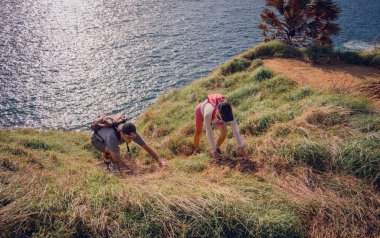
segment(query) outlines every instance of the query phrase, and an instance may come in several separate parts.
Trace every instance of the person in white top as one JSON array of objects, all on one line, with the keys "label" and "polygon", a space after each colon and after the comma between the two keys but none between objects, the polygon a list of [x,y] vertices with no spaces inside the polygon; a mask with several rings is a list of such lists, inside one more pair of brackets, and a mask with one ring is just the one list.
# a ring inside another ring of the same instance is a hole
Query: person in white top
[{"label": "person in white top", "polygon": [[[194,137],[194,149],[196,153],[198,152],[200,139],[203,127],[203,123],[205,125],[207,137],[210,145],[210,147],[214,160],[221,159],[222,155],[220,147],[225,140],[227,136],[227,127],[226,123],[230,124],[232,128],[233,135],[236,140],[242,156],[244,159],[249,160],[250,158],[244,149],[244,145],[239,132],[239,128],[237,123],[233,115],[231,106],[223,95],[219,94],[210,94],[205,101],[200,103],[197,107],[195,111],[195,119],[196,129]],[[216,143],[215,140],[211,123],[214,123],[218,129],[220,133],[218,137]]]}]

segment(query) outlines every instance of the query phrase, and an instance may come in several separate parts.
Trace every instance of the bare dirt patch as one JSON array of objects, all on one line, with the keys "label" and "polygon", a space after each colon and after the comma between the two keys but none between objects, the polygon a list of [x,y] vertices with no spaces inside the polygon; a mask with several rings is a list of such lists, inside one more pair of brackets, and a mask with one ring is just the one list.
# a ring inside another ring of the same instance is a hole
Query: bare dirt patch
[{"label": "bare dirt patch", "polygon": [[264,65],[271,69],[277,74],[282,74],[297,82],[301,86],[308,86],[312,88],[318,88],[336,92],[354,94],[359,94],[371,98],[374,102],[377,111],[380,111],[380,70],[376,68],[372,67],[361,66],[345,64],[323,65],[313,65],[299,60],[289,59],[264,59]]}]

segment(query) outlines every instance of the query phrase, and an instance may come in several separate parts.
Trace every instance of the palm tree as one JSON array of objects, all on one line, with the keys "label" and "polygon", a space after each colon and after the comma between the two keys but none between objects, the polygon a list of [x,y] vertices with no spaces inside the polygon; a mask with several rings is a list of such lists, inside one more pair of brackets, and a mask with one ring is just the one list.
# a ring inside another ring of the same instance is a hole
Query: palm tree
[{"label": "palm tree", "polygon": [[[265,8],[261,14],[261,18],[265,22],[258,25],[259,29],[261,29],[266,41],[271,40],[278,40],[294,46],[306,46],[312,44],[326,44],[332,47],[332,40],[329,36],[338,34],[340,30],[339,26],[335,23],[332,22],[337,19],[341,9],[331,0],[266,0],[266,6],[271,8]],[[278,11],[278,15],[270,9],[274,9]]]}]

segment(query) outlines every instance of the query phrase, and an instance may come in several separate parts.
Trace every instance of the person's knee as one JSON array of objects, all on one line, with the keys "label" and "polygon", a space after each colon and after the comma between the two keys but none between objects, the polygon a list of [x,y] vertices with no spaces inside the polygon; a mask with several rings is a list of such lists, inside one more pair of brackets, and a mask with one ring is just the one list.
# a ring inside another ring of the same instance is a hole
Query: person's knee
[{"label": "person's knee", "polygon": [[224,136],[223,137],[227,136],[227,128],[223,127],[222,126],[219,130],[220,134],[220,136]]},{"label": "person's knee", "polygon": [[202,131],[203,130],[196,130],[195,133],[196,137],[197,136],[201,135]]}]

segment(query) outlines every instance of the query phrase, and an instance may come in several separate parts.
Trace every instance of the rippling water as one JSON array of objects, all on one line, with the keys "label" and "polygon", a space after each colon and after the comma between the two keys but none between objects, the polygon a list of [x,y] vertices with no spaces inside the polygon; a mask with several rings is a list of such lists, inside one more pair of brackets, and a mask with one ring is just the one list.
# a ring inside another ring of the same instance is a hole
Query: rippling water
[{"label": "rippling water", "polygon": [[[96,0],[1,0],[0,15],[0,127],[22,127],[76,129],[85,129],[92,119],[104,113],[119,113],[135,118],[154,101],[158,95],[171,88],[182,86],[205,75],[227,59],[251,47],[262,40],[256,26],[260,21],[259,15],[264,4],[263,0],[119,0],[100,1]],[[334,39],[338,47],[360,48],[367,44],[371,47],[380,35],[380,1],[374,0],[363,3],[359,1],[339,0],[343,12],[339,22],[342,28],[342,34]]]}]

